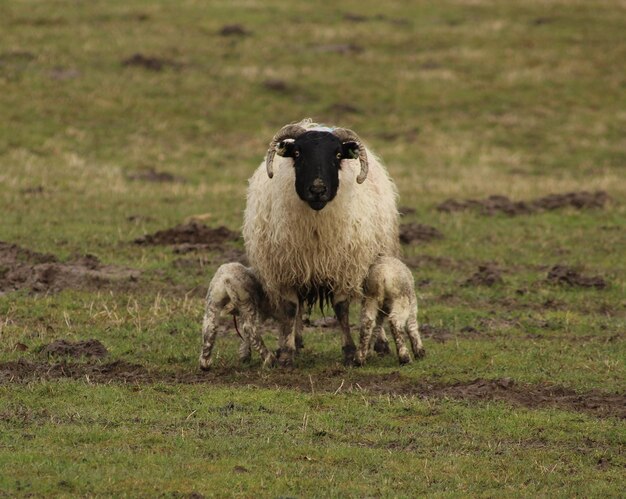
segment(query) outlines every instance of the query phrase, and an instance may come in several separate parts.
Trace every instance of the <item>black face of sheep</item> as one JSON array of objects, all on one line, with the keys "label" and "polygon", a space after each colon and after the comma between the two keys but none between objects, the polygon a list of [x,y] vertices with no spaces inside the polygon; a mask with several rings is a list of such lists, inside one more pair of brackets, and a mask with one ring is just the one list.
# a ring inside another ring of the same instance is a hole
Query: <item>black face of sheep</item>
[{"label": "black face of sheep", "polygon": [[294,160],[295,176],[295,186],[298,196],[317,212],[322,209],[336,196],[339,185],[339,171],[342,159],[354,159],[359,157],[359,145],[355,142],[342,142],[333,133],[318,131],[307,131],[294,140],[285,140],[278,145],[278,154],[284,157],[289,157]]}]

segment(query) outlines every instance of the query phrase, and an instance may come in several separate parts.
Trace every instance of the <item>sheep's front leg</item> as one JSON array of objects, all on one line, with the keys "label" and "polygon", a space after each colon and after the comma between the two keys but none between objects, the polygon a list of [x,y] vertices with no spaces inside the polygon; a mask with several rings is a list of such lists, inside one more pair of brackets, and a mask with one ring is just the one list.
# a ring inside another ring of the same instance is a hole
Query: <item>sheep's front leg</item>
[{"label": "sheep's front leg", "polygon": [[301,320],[298,301],[295,302],[284,300],[281,305],[281,313],[279,337],[278,362],[281,366],[290,366],[293,364],[296,348],[296,344],[295,340],[299,324],[301,329]]},{"label": "sheep's front leg", "polygon": [[343,300],[332,304],[342,332],[342,350],[344,357],[344,365],[353,365],[354,363],[356,351],[356,347],[350,332],[349,317],[349,300]]},{"label": "sheep's front leg", "polygon": [[217,329],[219,321],[219,312],[213,302],[209,300],[207,300],[203,322],[202,330],[203,344],[199,358],[200,368],[204,370],[208,370],[212,363],[211,355],[217,333]]},{"label": "sheep's front leg", "polygon": [[378,309],[377,305],[375,301],[365,301],[362,306],[360,322],[360,333],[359,348],[356,355],[355,364],[361,366],[365,363],[367,356],[372,335],[377,321]]}]

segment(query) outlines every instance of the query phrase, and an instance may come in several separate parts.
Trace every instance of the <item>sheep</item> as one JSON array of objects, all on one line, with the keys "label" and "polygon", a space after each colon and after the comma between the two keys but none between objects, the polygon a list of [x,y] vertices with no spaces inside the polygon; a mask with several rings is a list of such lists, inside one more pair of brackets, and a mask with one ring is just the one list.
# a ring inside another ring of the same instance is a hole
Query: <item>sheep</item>
[{"label": "sheep", "polygon": [[267,299],[259,282],[253,271],[239,263],[228,263],[220,266],[212,279],[208,290],[202,328],[203,344],[199,360],[201,369],[208,370],[212,363],[211,355],[220,318],[229,315],[241,318],[242,340],[239,350],[239,356],[242,361],[249,361],[251,357],[251,343],[262,357],[264,366],[274,365],[276,360],[274,354],[267,349],[257,329],[258,322],[272,316],[272,312]]},{"label": "sheep", "polygon": [[404,365],[412,361],[402,338],[403,332],[408,335],[415,359],[424,357],[425,353],[418,329],[417,316],[417,302],[414,285],[413,275],[407,266],[395,257],[381,257],[371,266],[364,282],[360,326],[360,342],[355,363],[362,366],[366,359],[372,334],[375,329],[382,329],[385,318],[389,319],[391,332],[396,344],[399,363]]},{"label": "sheep", "polygon": [[348,318],[350,301],[361,295],[361,286],[370,266],[380,254],[394,256],[399,253],[397,197],[396,187],[379,159],[363,145],[356,133],[348,129],[322,127],[308,120],[285,126],[272,138],[265,160],[257,169],[249,181],[242,233],[248,258],[273,306],[281,312],[278,359],[281,365],[291,365],[296,346],[295,339],[302,331],[302,312],[304,303],[330,301],[341,327],[344,362],[352,365],[356,349],[350,330]]}]

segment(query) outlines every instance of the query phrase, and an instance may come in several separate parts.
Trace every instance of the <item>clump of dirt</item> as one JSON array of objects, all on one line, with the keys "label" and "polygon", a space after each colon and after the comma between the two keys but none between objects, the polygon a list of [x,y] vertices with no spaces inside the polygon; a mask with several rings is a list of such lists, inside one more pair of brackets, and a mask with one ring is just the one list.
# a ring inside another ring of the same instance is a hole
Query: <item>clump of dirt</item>
[{"label": "clump of dirt", "polygon": [[132,173],[127,174],[126,178],[130,180],[136,180],[148,182],[161,183],[174,183],[176,182],[181,183],[186,182],[184,178],[172,174],[168,172],[157,171],[153,166],[148,168],[144,168]]},{"label": "clump of dirt", "polygon": [[218,32],[219,35],[224,37],[237,36],[242,37],[247,36],[252,34],[252,32],[240,24],[231,24],[222,26]]},{"label": "clump of dirt", "polygon": [[290,85],[286,81],[279,79],[268,79],[262,82],[264,88],[265,87],[268,90],[273,91],[279,93],[288,93],[291,89]]},{"label": "clump of dirt", "polygon": [[326,53],[333,53],[345,55],[349,55],[358,54],[364,51],[364,49],[362,46],[352,43],[347,44],[330,44],[314,45],[310,48],[315,52]]},{"label": "clump of dirt", "polygon": [[481,200],[471,199],[462,200],[448,199],[436,206],[438,211],[449,213],[473,209],[485,215],[494,215],[498,213],[502,213],[512,216],[522,215],[568,207],[579,209],[603,208],[612,198],[604,191],[589,192],[584,191],[561,194],[553,194],[528,201],[512,201],[507,196],[493,195]]},{"label": "clump of dirt", "polygon": [[465,286],[492,286],[503,283],[501,271],[493,264],[478,265],[478,271],[475,273],[462,284]]},{"label": "clump of dirt", "polygon": [[406,244],[415,244],[425,242],[429,242],[434,240],[443,239],[443,234],[436,228],[428,225],[416,223],[400,224],[400,233],[399,235],[401,243]]},{"label": "clump of dirt", "polygon": [[140,53],[136,53],[122,61],[122,65],[125,67],[138,67],[153,71],[161,71],[166,67],[178,69],[182,66],[180,63],[167,59],[163,58],[147,56]]},{"label": "clump of dirt", "polygon": [[196,222],[184,223],[169,229],[158,231],[156,233],[143,236],[134,240],[134,244],[145,245],[204,245],[203,247],[209,248],[219,246],[226,242],[239,240],[240,234],[230,230],[224,226],[216,228],[210,228],[203,224]]},{"label": "clump of dirt", "polygon": [[0,294],[23,289],[28,289],[34,292],[54,292],[66,289],[100,288],[109,286],[135,282],[139,277],[140,271],[112,265],[103,265],[94,255],[82,255],[62,264],[54,255],[38,253],[13,244],[0,242]]},{"label": "clump of dirt", "polygon": [[108,355],[108,350],[101,342],[95,339],[73,342],[61,339],[62,340],[57,340],[45,346],[41,349],[41,353],[50,356],[68,356],[77,358],[84,357],[102,358]]},{"label": "clump of dirt", "polygon": [[402,206],[398,208],[398,212],[401,218],[409,215],[412,215],[416,213],[416,209],[411,207],[406,206]]},{"label": "clump of dirt", "polygon": [[335,115],[341,116],[347,114],[357,114],[362,113],[360,109],[352,104],[347,102],[335,102],[326,108],[326,111]]},{"label": "clump of dirt", "polygon": [[257,370],[238,371],[228,367],[214,369],[208,372],[188,371],[158,371],[123,361],[117,361],[105,364],[61,362],[52,364],[22,360],[0,363],[0,384],[16,382],[28,382],[39,379],[82,379],[87,375],[92,383],[168,383],[201,384],[237,387],[281,388],[301,391],[339,394],[349,392],[377,395],[403,395],[427,398],[451,398],[474,402],[497,401],[528,408],[541,408],[552,407],[570,411],[585,412],[601,418],[612,417],[626,419],[626,395],[595,390],[580,392],[549,383],[527,384],[518,382],[510,378],[480,379],[447,383],[439,381],[410,379],[396,371],[385,374],[365,374],[356,369],[334,367],[306,376],[300,370],[272,370],[260,376]]},{"label": "clump of dirt", "polygon": [[450,340],[454,339],[454,333],[445,327],[428,324],[420,324],[418,327],[420,334],[423,338],[428,338],[440,343],[443,343]]},{"label": "clump of dirt", "polygon": [[578,287],[602,289],[607,288],[607,283],[601,276],[586,276],[581,274],[574,268],[564,265],[559,264],[554,266],[549,270],[546,281],[553,284],[567,285],[573,287]]}]

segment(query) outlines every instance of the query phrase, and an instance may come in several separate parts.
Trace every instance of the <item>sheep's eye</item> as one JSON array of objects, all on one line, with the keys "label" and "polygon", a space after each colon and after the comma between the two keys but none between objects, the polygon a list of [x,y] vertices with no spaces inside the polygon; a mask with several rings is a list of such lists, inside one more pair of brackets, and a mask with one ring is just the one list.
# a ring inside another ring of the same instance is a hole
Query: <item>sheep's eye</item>
[{"label": "sheep's eye", "polygon": [[336,154],[336,158],[339,159],[341,159],[342,156],[340,152]]},{"label": "sheep's eye", "polygon": [[300,153],[297,149],[294,153],[294,157],[296,158],[299,157]]}]

